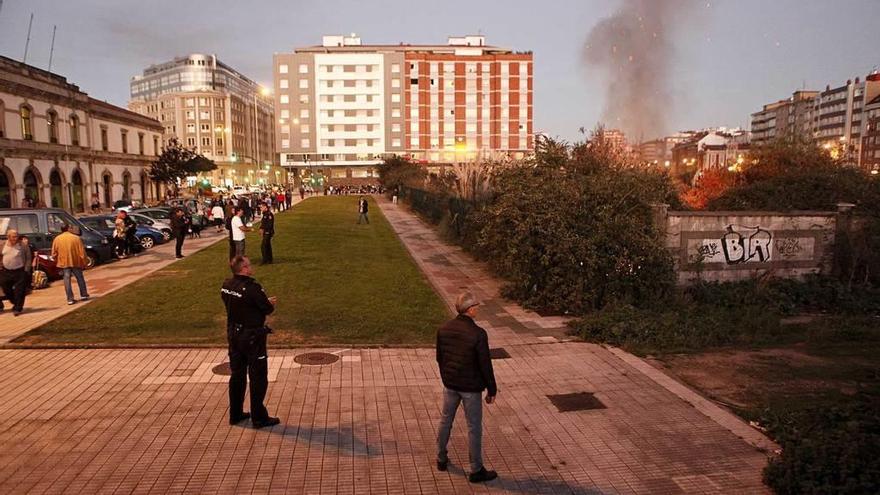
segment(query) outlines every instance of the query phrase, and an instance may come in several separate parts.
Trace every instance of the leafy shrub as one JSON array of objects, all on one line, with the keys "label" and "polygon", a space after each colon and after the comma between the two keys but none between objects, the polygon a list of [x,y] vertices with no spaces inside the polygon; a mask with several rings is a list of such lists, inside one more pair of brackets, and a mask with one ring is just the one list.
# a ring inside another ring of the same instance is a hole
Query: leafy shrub
[{"label": "leafy shrub", "polygon": [[871,494],[880,492],[880,417],[877,413],[880,408],[880,401],[876,395],[864,395],[832,408],[815,408],[778,414],[766,411],[761,421],[768,426],[769,433],[781,444],[783,454],[771,461],[764,471],[764,481],[778,494]]},{"label": "leafy shrub", "polygon": [[473,221],[477,228],[477,250],[508,282],[503,289],[503,294],[531,308],[558,313],[583,314],[615,301],[641,305],[668,293],[674,282],[672,258],[658,243],[658,234],[652,224],[650,202],[677,202],[675,189],[665,174],[626,166],[601,149],[594,150],[578,147],[570,155],[538,155],[535,163],[504,169],[494,177],[494,199],[485,207],[474,213]]},{"label": "leafy shrub", "polygon": [[734,344],[765,344],[776,340],[782,335],[779,314],[761,306],[751,305],[738,308],[706,305],[691,305],[682,304],[669,306],[665,309],[641,309],[628,305],[611,305],[571,323],[574,330],[584,340],[620,346],[638,352],[680,352]]}]

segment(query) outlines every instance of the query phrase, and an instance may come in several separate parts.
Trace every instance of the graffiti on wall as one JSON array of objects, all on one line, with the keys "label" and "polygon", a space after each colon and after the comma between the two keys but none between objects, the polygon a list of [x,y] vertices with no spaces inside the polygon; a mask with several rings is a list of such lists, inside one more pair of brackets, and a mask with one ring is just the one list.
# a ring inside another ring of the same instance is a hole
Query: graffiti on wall
[{"label": "graffiti on wall", "polygon": [[777,237],[768,229],[761,226],[746,226],[730,224],[719,238],[707,238],[696,240],[697,244],[690,248],[690,260],[694,263],[723,263],[727,265],[737,265],[749,263],[767,263],[778,261],[808,260],[812,258],[815,241],[812,237],[803,237],[787,235]]}]

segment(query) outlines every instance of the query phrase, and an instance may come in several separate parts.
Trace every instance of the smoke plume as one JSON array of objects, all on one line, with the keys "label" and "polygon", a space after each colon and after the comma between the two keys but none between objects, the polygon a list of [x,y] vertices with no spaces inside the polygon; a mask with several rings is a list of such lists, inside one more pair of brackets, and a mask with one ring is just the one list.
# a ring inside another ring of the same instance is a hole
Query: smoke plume
[{"label": "smoke plume", "polygon": [[598,73],[606,83],[606,102],[601,120],[607,127],[622,129],[631,143],[663,136],[667,129],[667,117],[672,107],[671,74],[675,55],[674,36],[675,30],[693,22],[698,3],[694,0],[623,0],[622,6],[610,17],[602,20],[591,30],[585,42],[583,55],[589,69]]}]

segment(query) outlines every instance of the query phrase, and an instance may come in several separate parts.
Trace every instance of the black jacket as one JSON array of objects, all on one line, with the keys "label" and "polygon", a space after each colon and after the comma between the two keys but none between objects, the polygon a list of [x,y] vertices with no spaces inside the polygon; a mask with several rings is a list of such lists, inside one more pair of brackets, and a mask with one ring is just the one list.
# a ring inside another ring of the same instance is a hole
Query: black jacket
[{"label": "black jacket", "polygon": [[236,275],[224,281],[221,291],[221,296],[227,310],[228,324],[240,324],[246,328],[258,328],[264,326],[266,316],[274,312],[274,307],[269,300],[261,286],[253,278],[241,275]]},{"label": "black jacket", "polygon": [[460,392],[481,392],[488,389],[488,395],[495,395],[497,391],[493,368],[489,354],[488,337],[486,331],[480,327],[469,317],[465,315],[459,315],[442,326],[437,332],[437,359],[442,380],[445,387]]}]

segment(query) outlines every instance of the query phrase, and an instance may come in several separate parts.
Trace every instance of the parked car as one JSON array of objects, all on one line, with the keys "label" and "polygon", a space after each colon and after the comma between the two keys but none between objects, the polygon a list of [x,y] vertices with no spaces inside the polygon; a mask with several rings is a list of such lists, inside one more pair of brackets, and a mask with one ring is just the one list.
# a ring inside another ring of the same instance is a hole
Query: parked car
[{"label": "parked car", "polygon": [[170,217],[172,209],[171,207],[150,207],[152,208],[136,209],[131,212],[137,214],[147,216],[155,220],[166,221],[170,222]]},{"label": "parked car", "polygon": [[139,225],[151,227],[162,232],[163,235],[166,241],[171,238],[172,232],[170,222],[151,218],[148,216],[133,212],[128,215]]},{"label": "parked car", "polygon": [[88,227],[64,210],[55,208],[26,209],[20,208],[0,209],[0,240],[6,241],[6,231],[11,228],[16,230],[20,235],[27,236],[32,246],[36,250],[50,249],[54,238],[61,233],[62,225],[67,224],[78,228],[85,247],[88,260],[87,269],[113,258],[112,247],[106,237]]},{"label": "parked car", "polygon": [[[90,228],[101,233],[106,236],[108,240],[113,238],[113,233],[115,229],[115,217],[111,215],[98,215],[79,218],[83,223]],[[167,240],[161,231],[145,225],[138,224],[135,235],[141,245],[145,249],[151,248],[155,245],[163,243]]]}]

